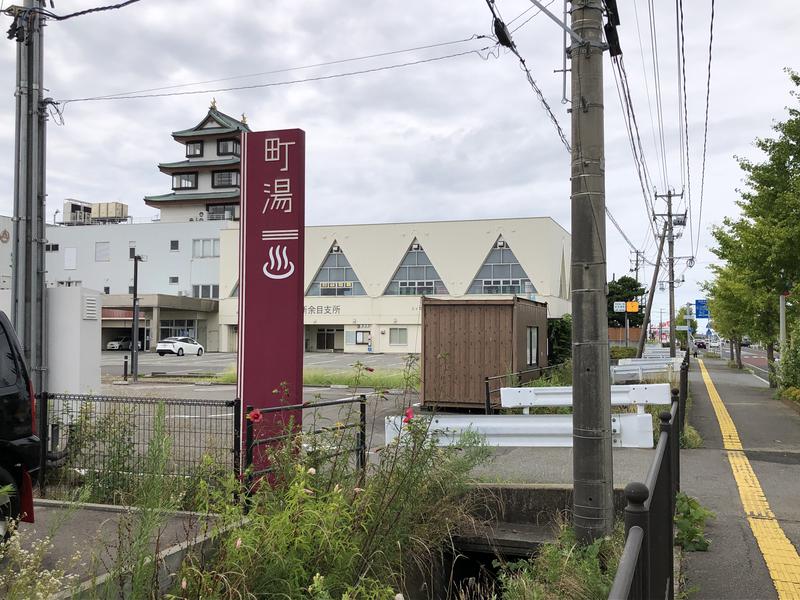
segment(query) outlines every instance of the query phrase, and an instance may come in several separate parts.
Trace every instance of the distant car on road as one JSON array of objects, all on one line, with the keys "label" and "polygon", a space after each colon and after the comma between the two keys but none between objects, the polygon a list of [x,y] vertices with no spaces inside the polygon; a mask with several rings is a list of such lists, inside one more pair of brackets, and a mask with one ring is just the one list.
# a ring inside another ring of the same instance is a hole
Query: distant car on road
[{"label": "distant car on road", "polygon": [[720,347],[720,340],[718,339],[714,339],[709,342],[709,349],[719,349]]},{"label": "distant car on road", "polygon": [[707,347],[706,341],[704,340],[696,340],[695,344],[698,349],[706,349]]},{"label": "distant car on road", "polygon": [[[106,346],[106,350],[132,350],[132,345],[130,337],[118,337],[113,340],[109,341]],[[140,340],[137,345],[139,350],[142,350],[142,345]]]},{"label": "distant car on road", "polygon": [[741,347],[750,347],[751,345],[751,341],[749,337],[745,335],[742,339],[741,343]]},{"label": "distant car on road", "polygon": [[158,342],[156,350],[160,357],[166,354],[175,354],[178,356],[182,356],[186,354],[194,354],[201,357],[204,352],[204,347],[192,338],[186,337],[170,337]]},{"label": "distant car on road", "polygon": [[6,491],[0,493],[0,542],[9,538],[9,521],[20,520],[33,523],[33,482],[38,471],[40,458],[40,441],[36,434],[35,396],[20,344],[7,315],[0,310],[0,488]]}]

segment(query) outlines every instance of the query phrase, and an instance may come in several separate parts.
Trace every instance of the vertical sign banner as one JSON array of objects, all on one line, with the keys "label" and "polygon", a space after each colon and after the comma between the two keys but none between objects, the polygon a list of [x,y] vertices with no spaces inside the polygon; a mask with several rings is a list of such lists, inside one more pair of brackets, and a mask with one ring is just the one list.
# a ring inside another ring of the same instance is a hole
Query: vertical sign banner
[{"label": "vertical sign banner", "polygon": [[[259,409],[302,403],[303,342],[305,163],[305,132],[299,129],[242,133],[242,170],[239,265],[238,362],[237,394],[242,404],[242,436],[246,432],[247,406]],[[302,412],[298,410],[254,414],[254,439],[281,434],[292,422],[296,428],[301,425]],[[257,469],[263,467],[265,461],[260,452],[255,452],[254,462]]]},{"label": "vertical sign banner", "polygon": [[696,318],[701,319],[708,319],[709,317],[708,303],[706,299],[697,299],[695,302],[695,314]]}]

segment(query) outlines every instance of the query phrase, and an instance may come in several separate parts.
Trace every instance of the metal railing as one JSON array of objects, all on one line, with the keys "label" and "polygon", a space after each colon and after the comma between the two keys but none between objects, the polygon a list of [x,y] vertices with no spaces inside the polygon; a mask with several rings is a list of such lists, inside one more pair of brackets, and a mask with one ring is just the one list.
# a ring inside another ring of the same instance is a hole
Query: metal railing
[{"label": "metal railing", "polygon": [[612,600],[647,600],[656,598],[670,600],[674,599],[673,562],[674,523],[676,496],[680,489],[680,443],[685,422],[686,397],[688,392],[688,354],[681,367],[679,388],[672,390],[671,410],[660,413],[660,433],[655,456],[644,482],[630,482],[625,489],[627,504],[624,513],[626,540],[614,582],[608,598]]},{"label": "metal railing", "polygon": [[79,488],[89,491],[89,502],[126,503],[137,485],[153,466],[147,456],[154,436],[161,432],[169,441],[169,451],[160,468],[184,488],[196,480],[217,473],[231,473],[236,461],[238,435],[235,418],[239,411],[238,400],[187,399],[42,393],[38,396],[39,430],[43,453],[40,494],[70,495]]},{"label": "metal railing", "polygon": [[[284,427],[275,432],[275,424],[269,424],[271,431],[267,431],[265,435],[261,435],[256,430],[256,424],[250,416],[256,410],[251,406],[246,407],[244,451],[244,462],[238,475],[244,474],[250,482],[259,477],[273,472],[275,468],[266,456],[257,461],[255,455],[259,448],[275,445],[279,442],[290,442],[298,436],[316,436],[329,433],[335,434],[355,431],[354,446],[348,448],[343,436],[338,441],[339,447],[328,453],[317,456],[316,460],[327,460],[344,454],[355,453],[355,468],[363,473],[367,463],[367,394],[363,394],[349,398],[330,400],[309,401],[297,404],[257,409],[261,416],[273,414],[358,404],[358,422],[343,422],[337,421],[330,425],[303,430],[295,426],[291,419],[282,421]],[[258,461],[261,465],[255,468]]]},{"label": "metal railing", "polygon": [[[505,374],[493,376],[488,376],[484,378],[485,395],[485,414],[492,414],[494,405],[500,405],[499,395],[501,387],[514,387],[528,383],[557,368],[563,366],[564,362],[558,364],[533,368]],[[493,402],[496,396],[498,402]]]}]

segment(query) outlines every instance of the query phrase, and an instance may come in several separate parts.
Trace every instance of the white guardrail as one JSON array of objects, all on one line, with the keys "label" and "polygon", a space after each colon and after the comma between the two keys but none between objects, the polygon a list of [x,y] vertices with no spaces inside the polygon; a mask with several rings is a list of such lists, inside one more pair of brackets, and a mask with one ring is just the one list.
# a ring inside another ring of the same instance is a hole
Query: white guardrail
[{"label": "white guardrail", "polygon": [[646,376],[665,375],[669,379],[676,370],[670,363],[654,363],[650,364],[641,364],[612,366],[610,369],[611,381],[612,383],[637,381],[642,384],[645,380]]},{"label": "white guardrail", "polygon": [[[527,415],[450,415],[438,414],[433,416],[420,415],[415,418],[431,419],[430,429],[437,437],[440,445],[457,444],[465,432],[471,431],[483,436],[488,445],[504,447],[572,447],[572,414]],[[653,448],[652,418],[644,409],[645,404],[670,405],[670,386],[666,384],[646,384],[647,385],[612,386],[611,402],[614,407],[636,406],[636,413],[613,413],[611,419],[612,441],[614,447],[639,448]],[[505,408],[563,407],[572,405],[572,387],[543,387],[539,388],[501,388],[501,405]],[[403,434],[403,415],[385,417],[385,431],[387,444]]]}]

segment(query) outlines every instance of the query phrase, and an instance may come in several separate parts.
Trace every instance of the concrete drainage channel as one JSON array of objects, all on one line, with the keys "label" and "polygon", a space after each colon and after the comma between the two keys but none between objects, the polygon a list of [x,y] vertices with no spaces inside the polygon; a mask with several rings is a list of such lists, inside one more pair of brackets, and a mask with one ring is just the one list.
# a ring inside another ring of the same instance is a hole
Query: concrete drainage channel
[{"label": "concrete drainage channel", "polygon": [[[426,600],[445,598],[468,580],[493,580],[498,574],[493,562],[499,558],[510,561],[534,556],[541,545],[555,540],[558,528],[557,517],[570,510],[572,499],[571,486],[531,484],[479,484],[474,487],[472,502],[483,508],[475,515],[476,521],[487,524],[465,527],[453,536],[452,546],[436,553],[425,572],[421,571],[406,573],[406,600]],[[37,504],[37,527],[25,526],[20,534],[35,537],[33,530],[47,531],[49,522],[56,522],[64,512],[71,513],[54,540],[54,546],[60,546],[61,556],[50,557],[47,562],[52,566],[75,553],[68,546],[72,542],[74,550],[86,548],[87,536],[91,536],[93,548],[103,544],[103,530],[115,531],[123,515],[132,509],[105,505],[86,505],[76,508],[68,503],[40,500]],[[208,556],[215,549],[215,533],[201,526],[201,513],[175,512],[158,541],[168,546],[158,553],[159,570],[158,576],[161,592],[165,593],[175,585],[175,573],[179,572],[182,561],[190,553]],[[63,592],[53,597],[57,600],[94,598],[112,576],[108,573],[99,573],[81,582],[77,591]],[[625,502],[622,489],[615,491],[615,507],[618,514],[622,512]],[[106,557],[94,564],[113,564],[114,556]]]}]

